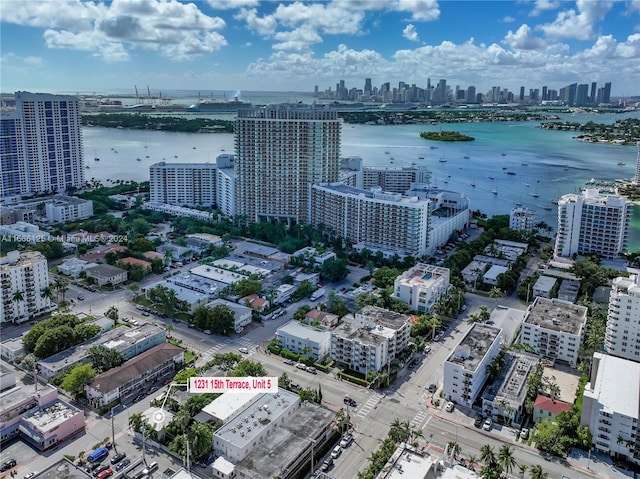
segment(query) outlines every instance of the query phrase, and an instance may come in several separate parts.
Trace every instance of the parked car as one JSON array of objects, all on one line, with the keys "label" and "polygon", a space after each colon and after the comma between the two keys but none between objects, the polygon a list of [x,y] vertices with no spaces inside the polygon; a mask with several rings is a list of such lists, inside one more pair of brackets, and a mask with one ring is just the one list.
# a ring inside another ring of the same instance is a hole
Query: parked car
[{"label": "parked car", "polygon": [[37,471],[33,471],[28,473],[22,478],[25,479],[31,479],[33,477],[37,474]]},{"label": "parked car", "polygon": [[474,425],[477,429],[478,428],[482,427],[484,419],[485,418],[481,415],[477,415],[474,421]]},{"label": "parked car", "polygon": [[448,402],[445,407],[446,412],[450,412],[449,413],[453,411],[455,406],[453,402]]},{"label": "parked car", "polygon": [[428,386],[428,392],[431,393],[435,393],[437,390],[437,385],[433,383]]},{"label": "parked car", "polygon": [[341,439],[340,443],[340,447],[342,448],[346,448],[350,446],[353,441],[353,437],[351,434],[347,434]]},{"label": "parked car", "polygon": [[242,347],[240,349],[239,347],[239,352],[243,354],[249,354],[249,352],[248,348]]},{"label": "parked car", "polygon": [[316,368],[311,366],[307,366],[309,367],[306,367],[306,371],[312,374],[317,374]]},{"label": "parked car", "polygon": [[321,467],[321,471],[324,472],[328,471],[333,465],[333,458],[329,457],[323,463]]},{"label": "parked car", "polygon": [[117,472],[125,468],[131,463],[130,459],[126,458],[125,459],[118,463],[115,468]]},{"label": "parked car", "polygon": [[99,473],[96,477],[96,479],[106,479],[113,475],[114,471],[109,467],[108,468]]},{"label": "parked car", "polygon": [[116,453],[111,460],[111,464],[116,464],[121,461],[126,457],[126,453]]},{"label": "parked car", "polygon": [[296,368],[306,370],[306,365],[303,363],[297,363],[296,366]]},{"label": "parked car", "polygon": [[296,363],[292,360],[287,359],[287,360],[284,361],[284,364],[289,365],[293,365]]},{"label": "parked car", "polygon": [[341,449],[340,445],[336,445],[338,446],[335,446],[331,453],[331,457],[334,459],[336,459],[340,456],[342,452],[342,447]]},{"label": "parked car", "polygon": [[96,478],[103,472],[111,468],[110,467],[108,464],[103,464],[95,470],[93,472],[94,477],[96,477]]},{"label": "parked car", "polygon": [[154,471],[158,469],[158,463],[154,461],[155,462],[151,462],[143,471],[142,470],[143,474],[148,475],[152,473]]},{"label": "parked car", "polygon": [[488,418],[484,421],[483,428],[486,431],[490,431],[492,427],[492,419],[490,418]]},{"label": "parked car", "polygon": [[520,432],[520,438],[523,439],[527,439],[529,435],[529,429],[527,428],[522,428]]},{"label": "parked car", "polygon": [[427,354],[431,351],[431,348],[428,344],[424,349],[424,353]]}]

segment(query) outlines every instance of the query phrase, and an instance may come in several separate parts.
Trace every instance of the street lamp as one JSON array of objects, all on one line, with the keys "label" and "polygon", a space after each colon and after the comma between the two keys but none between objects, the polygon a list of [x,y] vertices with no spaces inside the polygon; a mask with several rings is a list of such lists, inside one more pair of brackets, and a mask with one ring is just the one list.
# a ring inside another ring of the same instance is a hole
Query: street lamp
[{"label": "street lamp", "polygon": [[590,467],[591,455],[593,447],[590,447],[589,451],[588,452],[588,460],[587,469],[590,470]]}]

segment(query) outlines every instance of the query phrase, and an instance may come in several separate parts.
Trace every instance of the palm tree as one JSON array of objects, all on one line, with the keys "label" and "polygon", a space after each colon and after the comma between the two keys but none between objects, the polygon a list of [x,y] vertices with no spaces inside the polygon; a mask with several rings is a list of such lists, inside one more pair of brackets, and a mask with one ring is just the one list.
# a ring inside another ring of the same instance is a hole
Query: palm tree
[{"label": "palm tree", "polygon": [[188,426],[191,421],[191,418],[187,410],[179,410],[175,415],[172,421],[177,428],[179,429],[182,434],[184,434]]},{"label": "palm tree", "polygon": [[129,427],[135,432],[141,433],[142,429],[146,423],[146,421],[144,417],[141,413],[133,413],[129,418]]},{"label": "palm tree", "polygon": [[12,301],[16,303],[23,302],[25,298],[24,293],[23,291],[17,290],[19,291],[15,291],[12,296]]},{"label": "palm tree", "polygon": [[471,471],[475,471],[475,464],[477,461],[478,460],[476,456],[472,454],[472,455],[469,456],[468,461],[468,467]]},{"label": "palm tree", "polygon": [[118,321],[119,316],[119,312],[118,308],[114,305],[111,305],[105,313],[105,317],[111,319],[115,322],[116,326]]},{"label": "palm tree", "polygon": [[487,466],[496,464],[496,457],[492,445],[486,444],[481,447],[480,452],[480,460]]},{"label": "palm tree", "polygon": [[535,465],[531,467],[530,472],[530,478],[533,479],[548,479],[549,475],[547,472],[543,472],[541,465]]},{"label": "palm tree", "polygon": [[392,424],[389,431],[389,437],[396,443],[405,442],[409,438],[410,434],[410,426],[408,421],[400,421],[397,417]]},{"label": "palm tree", "polygon": [[480,309],[479,314],[480,322],[486,323],[485,322],[489,321],[490,317],[490,313],[486,305],[481,305],[479,309]]},{"label": "palm tree", "polygon": [[48,285],[41,290],[41,297],[44,298],[48,298],[50,301],[53,297],[53,294],[52,290]]},{"label": "palm tree", "polygon": [[502,466],[504,471],[508,474],[510,473],[512,469],[516,466],[516,462],[514,458],[513,451],[512,447],[507,444],[503,444],[500,449],[498,455],[498,463]]},{"label": "palm tree", "polygon": [[497,305],[497,299],[503,296],[504,292],[499,288],[495,286],[494,285],[489,292],[489,297],[494,300],[494,310]]},{"label": "palm tree", "polygon": [[201,423],[195,422],[190,428],[187,434],[187,437],[191,446],[191,453],[193,457],[197,458],[201,456],[211,449],[213,442],[213,433],[207,425]]},{"label": "palm tree", "polygon": [[446,449],[445,449],[448,456],[453,460],[461,453],[461,447],[457,442],[453,441],[449,441],[447,444]]},{"label": "palm tree", "polygon": [[435,338],[436,330],[440,328],[442,324],[442,320],[440,318],[438,314],[433,314],[427,321],[427,325],[431,327],[432,329],[432,340]]},{"label": "palm tree", "polygon": [[53,289],[55,289],[58,293],[58,295],[62,294],[62,302],[64,302],[65,298],[65,294],[68,290],[68,281],[61,277],[59,277],[54,281],[53,285]]},{"label": "palm tree", "polygon": [[469,323],[469,324],[481,322],[481,318],[479,314],[478,313],[474,313],[468,316],[467,323]]},{"label": "palm tree", "polygon": [[528,468],[528,466],[524,464],[519,464],[518,467],[520,475],[520,479],[524,479],[524,475],[526,471]]}]

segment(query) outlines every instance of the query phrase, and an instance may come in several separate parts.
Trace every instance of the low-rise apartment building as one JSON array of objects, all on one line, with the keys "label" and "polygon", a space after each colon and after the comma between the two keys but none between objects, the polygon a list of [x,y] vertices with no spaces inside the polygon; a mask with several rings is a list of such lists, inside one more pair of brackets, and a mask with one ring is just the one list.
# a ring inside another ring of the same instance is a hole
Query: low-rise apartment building
[{"label": "low-rise apartment building", "polygon": [[549,299],[537,297],[527,310],[520,336],[520,343],[532,346],[538,354],[545,358],[566,362],[573,367],[577,366],[579,350],[584,333],[584,329],[587,317],[587,308],[557,299]]},{"label": "low-rise apartment building", "polygon": [[323,329],[316,328],[299,322],[299,321],[292,320],[277,329],[275,336],[281,347],[297,354],[301,354],[321,360],[325,358],[330,353],[331,337],[331,333]]},{"label": "low-rise apartment building", "polygon": [[533,287],[533,298],[538,296],[549,299],[551,296],[553,289],[557,283],[557,279],[553,277],[542,275],[537,280]]},{"label": "low-rise apartment building", "polygon": [[219,305],[229,308],[234,313],[234,330],[238,330],[250,324],[252,320],[252,308],[244,306],[240,304],[221,299],[216,299],[207,304],[207,307],[214,308]]},{"label": "low-rise apartment building", "polygon": [[97,408],[109,405],[117,399],[136,394],[144,391],[146,384],[163,377],[168,377],[174,373],[177,364],[184,364],[184,350],[169,343],[163,343],[127,361],[122,365],[104,372],[95,377],[93,381],[85,387],[86,396],[92,405]]},{"label": "low-rise apartment building", "polygon": [[126,282],[129,273],[124,269],[106,264],[101,264],[96,266],[86,269],[86,277],[94,281],[98,286],[103,286],[108,284],[113,286]]},{"label": "low-rise apartment building", "polygon": [[443,389],[443,397],[449,400],[465,406],[471,408],[488,378],[487,367],[499,353],[502,340],[502,333],[500,329],[482,323],[474,323],[445,361],[444,366]]},{"label": "low-rise apartment building", "polygon": [[450,280],[450,269],[441,267],[420,263],[398,276],[394,282],[394,292],[393,297],[408,305],[411,310],[421,312],[430,312],[437,301],[448,293],[451,287]]}]

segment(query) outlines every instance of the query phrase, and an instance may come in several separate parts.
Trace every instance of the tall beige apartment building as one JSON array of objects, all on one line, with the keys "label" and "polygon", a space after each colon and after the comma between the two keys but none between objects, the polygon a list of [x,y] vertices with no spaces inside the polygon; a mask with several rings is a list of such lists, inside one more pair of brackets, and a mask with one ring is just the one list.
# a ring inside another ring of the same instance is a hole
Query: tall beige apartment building
[{"label": "tall beige apartment building", "polygon": [[243,216],[247,222],[278,221],[290,224],[311,222],[310,202],[312,184],[336,182],[339,176],[341,133],[341,121],[335,111],[316,106],[292,104],[277,104],[253,109],[239,110],[235,125],[235,138],[236,214]]}]

